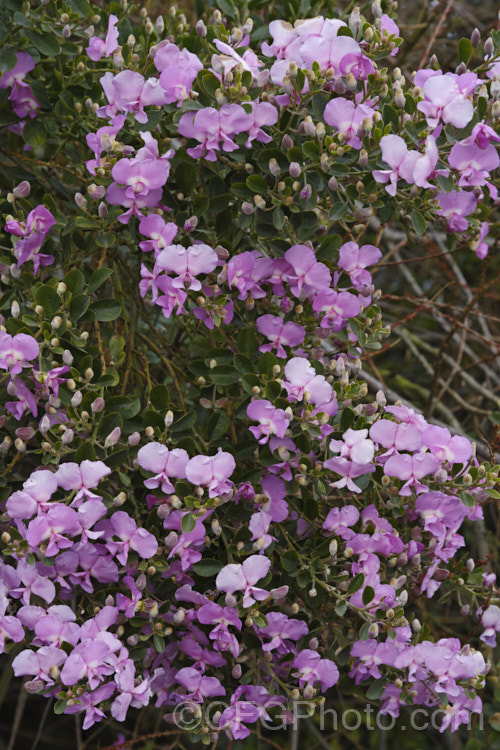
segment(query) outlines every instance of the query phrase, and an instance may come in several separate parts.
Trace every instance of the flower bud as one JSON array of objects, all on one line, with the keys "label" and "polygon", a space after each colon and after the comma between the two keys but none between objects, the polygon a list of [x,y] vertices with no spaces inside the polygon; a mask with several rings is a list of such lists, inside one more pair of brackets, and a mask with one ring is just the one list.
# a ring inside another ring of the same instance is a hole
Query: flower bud
[{"label": "flower bud", "polygon": [[253,205],[249,202],[246,201],[242,203],[242,210],[245,215],[250,215],[254,213],[255,209]]},{"label": "flower bud", "polygon": [[268,163],[268,167],[270,172],[274,177],[278,177],[280,174],[281,170],[276,158],[271,158]]},{"label": "flower bud", "polygon": [[113,446],[117,443],[121,435],[121,430],[117,425],[108,435],[105,440],[104,445],[105,449]]},{"label": "flower bud", "polygon": [[118,507],[119,507],[124,504],[127,498],[126,493],[122,491],[116,495],[113,499],[113,506]]},{"label": "flower bud", "polygon": [[335,176],[331,176],[328,182],[328,188],[332,191],[336,191],[338,188],[338,182]]},{"label": "flower bud", "polygon": [[488,37],[485,42],[484,45],[484,54],[488,57],[489,57],[493,54],[494,50],[494,45],[493,41],[491,37]]},{"label": "flower bud", "polygon": [[25,198],[29,196],[31,188],[29,181],[24,180],[17,185],[13,190],[13,194],[15,198]]},{"label": "flower bud", "polygon": [[107,203],[101,202],[99,205],[98,210],[98,214],[101,219],[103,219],[107,218],[108,214],[108,208],[106,204]]},{"label": "flower bud", "polygon": [[236,664],[233,668],[232,671],[232,675],[234,679],[240,679],[240,678],[242,674],[242,668],[240,664]]},{"label": "flower bud", "polygon": [[473,46],[474,47],[475,47],[480,43],[481,39],[481,35],[479,29],[475,27],[470,37],[470,40]]},{"label": "flower bud", "polygon": [[97,413],[101,412],[104,408],[105,406],[105,402],[103,398],[101,397],[97,397],[91,404],[91,409],[92,413]]},{"label": "flower bud", "polygon": [[76,391],[72,397],[71,400],[71,404],[74,408],[78,407],[81,403],[83,397],[81,391]]},{"label": "flower bud", "polygon": [[63,38],[67,39],[70,37],[71,33],[71,29],[69,25],[67,24],[63,27],[62,32],[62,34]]},{"label": "flower bud", "polygon": [[71,443],[73,441],[74,437],[74,432],[73,430],[69,428],[70,429],[66,429],[61,438],[61,441],[63,445],[67,445]]},{"label": "flower bud", "polygon": [[43,434],[44,434],[49,430],[51,426],[51,422],[50,418],[46,413],[42,418],[39,423],[39,431]]},{"label": "flower bud", "polygon": [[88,194],[92,199],[96,200],[100,200],[105,196],[106,190],[104,186],[99,186],[91,182],[87,189]]},{"label": "flower bud", "polygon": [[174,420],[174,415],[172,410],[168,410],[165,417],[164,422],[166,430],[170,427]]},{"label": "flower bud", "polygon": [[79,192],[78,192],[74,195],[74,199],[77,206],[82,209],[86,209],[87,205],[87,201],[85,197]]},{"label": "flower bud", "polygon": [[145,435],[148,437],[153,437],[154,435],[154,428],[151,426],[147,426],[145,429]]},{"label": "flower bud", "polygon": [[165,23],[163,17],[164,16],[159,15],[156,20],[155,23],[155,27],[158,35],[161,36],[165,28]]},{"label": "flower bud", "polygon": [[217,9],[215,9],[213,13],[213,17],[214,23],[221,23],[222,19],[222,17],[221,12]]},{"label": "flower bud", "polygon": [[89,380],[93,378],[94,376],[94,372],[91,368],[87,368],[85,371],[84,375],[85,379]]},{"label": "flower bud", "polygon": [[19,318],[20,314],[20,306],[18,301],[17,300],[13,300],[11,304],[11,314],[13,318]]},{"label": "flower bud", "polygon": [[140,442],[140,433],[138,432],[134,432],[128,437],[127,442],[129,446],[135,446],[139,444]]}]

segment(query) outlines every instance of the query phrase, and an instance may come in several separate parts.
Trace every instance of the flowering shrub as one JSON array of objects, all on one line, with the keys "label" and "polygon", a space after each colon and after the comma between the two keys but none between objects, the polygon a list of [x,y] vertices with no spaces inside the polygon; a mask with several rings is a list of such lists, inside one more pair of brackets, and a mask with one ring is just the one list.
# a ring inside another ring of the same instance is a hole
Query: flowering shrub
[{"label": "flowering shrub", "polygon": [[[378,392],[374,401],[360,373],[361,361],[387,338],[371,273],[382,256],[378,241],[390,221],[417,235],[436,225],[455,235],[462,254],[488,255],[488,217],[498,194],[500,34],[494,31],[480,50],[481,64],[469,71],[473,43],[461,40],[457,72],[441,71],[437,62],[406,77],[390,62],[403,43],[396,23],[375,0],[365,17],[356,9],[346,17],[264,18],[245,2],[246,16],[225,3],[193,28],[176,12],[154,23],[121,2],[95,17],[86,0],[49,0],[21,15],[15,10],[0,54],[2,143],[11,166],[4,210],[0,350],[1,380],[3,560],[0,564],[0,644],[29,691],[56,698],[55,713],[82,714],[84,730],[110,716],[124,722],[129,709],[155,704],[171,719],[178,704],[189,701],[199,719],[192,733],[208,744],[222,735],[244,740],[259,722],[305,698],[313,710],[336,684],[379,701],[382,711],[396,717],[403,706],[425,705],[443,708],[441,727],[455,730],[481,709],[481,692],[489,666],[480,644],[494,645],[500,626],[500,598],[494,575],[463,556],[463,522],[480,520],[486,500],[497,497],[498,467],[477,459],[473,442]],[[471,638],[448,637],[416,618],[417,601],[443,595],[470,618]],[[204,712],[215,697],[226,707],[213,717]]]}]

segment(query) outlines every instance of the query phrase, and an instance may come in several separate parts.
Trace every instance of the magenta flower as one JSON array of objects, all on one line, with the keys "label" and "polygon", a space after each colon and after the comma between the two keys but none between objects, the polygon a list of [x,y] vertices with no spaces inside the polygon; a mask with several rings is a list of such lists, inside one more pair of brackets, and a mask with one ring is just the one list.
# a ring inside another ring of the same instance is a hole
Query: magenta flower
[{"label": "magenta flower", "polygon": [[333,508],[328,514],[323,524],[322,528],[345,540],[348,540],[355,534],[351,527],[355,525],[359,519],[360,515],[358,509],[352,505],[348,505],[341,508]]},{"label": "magenta flower", "polygon": [[60,678],[64,685],[70,686],[74,685],[81,680],[86,679],[89,685],[92,690],[98,687],[104,676],[110,675],[115,671],[114,666],[110,664],[112,653],[110,646],[103,640],[92,640],[86,639],[76,646],[67,658],[61,671]]},{"label": "magenta flower", "polygon": [[45,600],[49,605],[54,599],[56,594],[56,590],[53,582],[45,576],[39,573],[37,564],[33,565],[29,565],[25,560],[20,560],[17,565],[16,572],[19,578],[19,583],[24,585],[16,586],[10,590],[10,595],[16,598],[21,598],[25,604],[30,604],[31,593]]},{"label": "magenta flower", "polygon": [[201,283],[196,277],[201,274],[209,274],[215,269],[219,262],[217,254],[212,248],[205,244],[196,244],[186,249],[180,244],[166,246],[159,254],[155,263],[155,273],[165,272],[169,274],[175,274],[172,283],[173,287],[182,289],[186,288],[197,291],[201,289]]},{"label": "magenta flower", "polygon": [[119,721],[125,721],[127,712],[130,706],[137,708],[148,705],[151,694],[150,684],[149,679],[145,679],[136,684],[135,679],[136,673],[134,663],[130,659],[125,662],[124,667],[115,676],[115,680],[119,694],[115,699],[111,705],[110,711],[113,718]]},{"label": "magenta flower", "polygon": [[273,263],[272,259],[263,257],[258,251],[246,251],[231,258],[227,265],[227,281],[230,288],[236,287],[239,292],[238,299],[245,300],[249,294],[255,299],[263,298],[266,294],[261,286],[261,282],[269,278],[273,272]]},{"label": "magenta flower", "polygon": [[73,499],[72,505],[76,507],[81,504],[84,498],[95,499],[101,499],[99,495],[91,492],[99,483],[102,479],[110,474],[111,470],[101,461],[83,460],[80,465],[73,462],[62,463],[55,474],[59,486],[66,491],[77,490],[77,493]]},{"label": "magenta flower", "polygon": [[315,369],[305,358],[299,357],[294,357],[288,361],[285,367],[285,374],[286,378],[282,384],[288,394],[288,400],[293,401],[306,400],[314,404],[325,404],[329,403],[333,395],[333,389],[324,376],[317,374]]},{"label": "magenta flower", "polygon": [[0,78],[0,89],[5,89],[23,81],[27,73],[31,71],[36,66],[32,56],[25,52],[15,52],[16,64],[11,70],[4,73]]},{"label": "magenta flower", "polygon": [[368,473],[375,471],[375,467],[371,464],[359,464],[342,457],[333,457],[324,462],[324,468],[329,469],[340,475],[341,479],[334,482],[330,482],[330,486],[340,488],[346,487],[353,492],[360,493],[361,489],[353,480]]},{"label": "magenta flower", "polygon": [[39,515],[29,523],[26,535],[26,539],[31,548],[35,549],[43,542],[46,546],[45,554],[50,557],[56,554],[59,550],[71,547],[74,543],[66,537],[73,537],[81,533],[81,527],[78,518],[78,513],[74,509],[59,503],[53,503],[46,513]]},{"label": "magenta flower", "polygon": [[162,105],[166,103],[166,93],[160,85],[159,79],[153,77],[146,80],[140,73],[129,70],[124,70],[114,76],[111,72],[107,72],[101,77],[100,82],[109,104],[97,109],[96,114],[100,117],[111,117],[121,112],[133,113],[136,120],[140,123],[146,123],[148,119],[143,107],[151,105]]},{"label": "magenta flower", "polygon": [[15,377],[8,382],[7,389],[8,394],[17,398],[17,401],[5,401],[5,408],[12,413],[17,420],[21,419],[25,411],[29,409],[35,418],[38,412],[36,400],[32,393],[20,377]]},{"label": "magenta flower", "polygon": [[108,25],[107,34],[105,40],[99,38],[94,36],[89,39],[89,44],[86,50],[88,57],[95,62],[99,61],[103,55],[107,58],[111,56],[118,46],[118,39],[119,33],[116,27],[118,20],[117,16],[110,14],[108,21]]},{"label": "magenta flower", "polygon": [[209,497],[214,497],[229,492],[234,484],[229,479],[236,467],[236,464],[233,456],[219,448],[217,454],[210,456],[198,455],[189,460],[186,466],[186,478],[193,484],[207,487],[209,492]]},{"label": "magenta flower", "polygon": [[389,456],[402,451],[415,451],[419,450],[422,444],[422,430],[412,423],[406,422],[399,423],[389,420],[381,419],[374,423],[369,430],[370,438],[381,446],[387,450],[381,455],[384,457]]},{"label": "magenta flower", "polygon": [[38,680],[42,681],[48,687],[55,684],[52,672],[54,669],[60,667],[66,660],[67,656],[65,651],[56,647],[48,646],[43,646],[35,652],[30,650],[24,650],[15,657],[12,663],[12,668],[14,672],[15,676],[31,676]]},{"label": "magenta flower", "polygon": [[258,512],[253,514],[250,519],[248,525],[249,530],[251,533],[251,540],[254,542],[253,549],[263,555],[265,549],[277,538],[268,533],[272,519],[271,515],[263,510],[259,510]]},{"label": "magenta flower", "polygon": [[238,149],[237,145],[232,139],[234,135],[246,131],[253,123],[252,119],[241,105],[235,104],[222,105],[220,110],[209,107],[194,112],[187,112],[181,117],[178,127],[179,133],[186,138],[193,138],[199,141],[200,145],[193,148],[187,148],[187,154],[196,159],[202,157],[209,161],[217,161],[216,151],[221,149],[227,153]]},{"label": "magenta flower", "polygon": [[6,221],[5,227],[6,231],[20,238],[15,245],[14,251],[19,267],[29,260],[33,260],[35,276],[38,273],[40,266],[50,265],[54,260],[53,256],[49,255],[40,254],[39,251],[47,235],[51,228],[56,222],[50,211],[40,204],[28,214],[25,225],[15,220]]},{"label": "magenta flower", "polygon": [[295,658],[292,663],[293,667],[299,671],[292,675],[298,677],[300,687],[307,685],[313,685],[319,681],[323,692],[334,685],[339,680],[339,672],[337,666],[333,661],[326,659],[321,659],[319,653],[310,649],[303,649]]},{"label": "magenta flower", "polygon": [[24,82],[16,82],[15,80],[10,94],[8,98],[12,105],[12,109],[19,118],[23,119],[27,117],[34,118],[37,111],[40,107],[38,100],[34,97],[33,91],[30,85]]},{"label": "magenta flower", "polygon": [[498,191],[495,185],[488,180],[489,173],[497,169],[500,163],[500,158],[494,145],[490,144],[485,148],[481,148],[476,144],[470,144],[465,141],[458,141],[451,149],[448,161],[451,167],[459,171],[460,175],[458,183],[460,187],[470,187],[487,185],[491,196],[495,201],[498,196]]},{"label": "magenta flower", "polygon": [[243,591],[243,608],[249,607],[257,601],[263,601],[269,596],[269,592],[255,586],[257,582],[266,576],[270,568],[271,562],[267,557],[256,555],[252,555],[245,560],[242,564],[236,563],[227,565],[220,570],[216,579],[216,586],[218,590],[227,593],[233,593],[237,591]]},{"label": "magenta flower", "polygon": [[484,630],[480,637],[480,639],[493,648],[496,646],[496,633],[500,632],[500,608],[495,605],[490,605],[482,612],[478,610],[478,615],[480,615],[481,624]]},{"label": "magenta flower", "polygon": [[284,410],[275,407],[269,400],[258,399],[251,402],[247,408],[247,416],[251,419],[259,422],[259,427],[250,427],[249,429],[261,445],[267,443],[271,435],[276,435],[281,438],[284,437],[290,421],[287,417]]},{"label": "magenta flower", "polygon": [[359,44],[353,38],[345,36],[318,39],[317,37],[310,37],[300,46],[300,54],[308,69],[312,69],[313,62],[317,62],[321,68],[327,69],[333,68],[335,77],[345,76],[352,73],[356,79],[366,79],[370,73],[374,72],[373,62],[363,53]]},{"label": "magenta flower", "polygon": [[225,689],[217,678],[205,676],[195,669],[191,667],[186,667],[179,670],[175,676],[175,681],[184,687],[187,692],[182,697],[199,703],[203,703],[204,698],[225,695]]},{"label": "magenta flower", "polygon": [[365,104],[356,105],[353,101],[341,97],[337,97],[330,100],[327,104],[324,111],[323,116],[326,123],[341,133],[345,134],[346,139],[346,143],[356,149],[361,149],[362,143],[358,135],[358,131],[362,128],[363,121],[367,118],[371,121],[375,112],[374,109]]},{"label": "magenta flower", "polygon": [[343,435],[342,440],[331,440],[329,446],[330,450],[335,453],[340,453],[341,457],[346,458],[359,464],[364,464],[369,463],[373,460],[374,454],[374,445],[372,441],[367,438],[368,433],[368,429],[358,430],[349,429]]},{"label": "magenta flower", "polygon": [[224,729],[233,739],[237,740],[244,739],[249,736],[251,732],[245,724],[253,724],[260,718],[260,710],[252,703],[248,701],[235,701],[232,705],[226,708],[221,715],[219,721],[219,730]]},{"label": "magenta flower", "polygon": [[338,265],[350,278],[352,284],[357,290],[361,289],[365,286],[371,284],[372,280],[371,274],[366,269],[368,266],[376,264],[382,257],[381,251],[373,245],[364,245],[360,247],[355,242],[347,242],[342,245],[339,251],[339,258]]},{"label": "magenta flower", "polygon": [[283,347],[284,345],[292,347],[298,346],[304,341],[305,335],[305,328],[298,324],[291,322],[285,322],[281,317],[268,314],[259,317],[256,322],[257,328],[259,332],[268,338],[271,343],[260,346],[258,351],[265,352],[272,351],[275,347],[277,356],[281,358],[286,358],[286,353]]},{"label": "magenta flower", "polygon": [[160,84],[165,93],[165,102],[170,103],[178,102],[179,107],[185,99],[189,98],[193,83],[199,71],[203,69],[203,65],[197,56],[186,49],[180,49],[171,42],[165,41],[158,45],[154,58],[154,63],[160,74]]},{"label": "magenta flower", "polygon": [[227,74],[239,65],[238,70],[249,71],[252,75],[252,83],[258,87],[263,86],[267,81],[269,77],[269,71],[265,70],[261,71],[259,70],[264,64],[251,49],[246,50],[243,55],[239,55],[230,45],[216,38],[212,40],[221,54],[212,56],[212,67],[217,71],[215,75],[221,74],[226,78]]},{"label": "magenta flower", "polygon": [[324,264],[317,261],[313,250],[305,245],[293,245],[285,254],[285,260],[289,263],[293,270],[287,280],[290,285],[290,289],[294,296],[299,297],[303,289],[307,297],[329,286],[331,282],[331,275],[328,267]]},{"label": "magenta flower", "polygon": [[117,161],[112,170],[112,177],[117,183],[125,188],[125,197],[130,200],[147,196],[150,192],[162,187],[167,181],[170,169],[170,162],[166,159],[136,159],[121,159]]},{"label": "magenta flower", "polygon": [[485,221],[481,223],[479,235],[476,238],[471,244],[471,245],[475,252],[477,257],[481,260],[485,258],[489,251],[488,243],[484,241],[489,233],[489,223]]},{"label": "magenta flower", "polygon": [[15,492],[6,500],[6,509],[11,519],[30,519],[39,512],[48,510],[50,503],[48,502],[57,489],[57,480],[55,474],[51,470],[43,469],[32,473],[30,477],[23,483],[23,489]]},{"label": "magenta flower", "polygon": [[[400,32],[399,28],[395,22],[391,17],[386,14],[382,14],[380,18],[380,28],[381,36],[383,40],[393,36],[400,38]],[[390,56],[396,56],[399,50],[399,47],[395,47],[390,54]]]},{"label": "magenta flower", "polygon": [[448,194],[441,192],[436,197],[440,205],[440,209],[436,215],[445,217],[448,221],[448,228],[450,232],[456,233],[465,231],[469,225],[465,217],[476,211],[477,201],[476,197],[472,191],[459,190],[457,191],[453,190]]},{"label": "magenta flower", "polygon": [[170,246],[178,231],[177,225],[172,222],[166,223],[162,217],[156,214],[150,214],[146,217],[141,217],[139,225],[139,232],[150,239],[139,243],[139,246],[143,252],[149,252],[153,249],[155,260],[162,249]]},{"label": "magenta flower", "polygon": [[185,479],[186,475],[186,467],[190,457],[184,449],[176,449],[170,450],[165,446],[157,442],[152,442],[141,448],[137,455],[137,459],[140,466],[147,471],[153,472],[156,475],[144,481],[144,485],[149,489],[153,489],[161,486],[162,491],[166,494],[170,494],[174,492],[174,487],[169,478]]},{"label": "magenta flower", "polygon": [[[417,103],[417,107],[425,116],[430,128],[436,128],[440,121],[451,124],[460,129],[465,127],[473,117],[473,104],[468,97],[474,92],[478,82],[477,74],[469,73],[458,75],[449,72],[444,74],[440,71],[431,71],[431,75],[426,75],[426,79],[423,84],[424,100]],[[420,86],[422,82],[418,74],[426,71],[419,71],[415,77],[415,85]]]},{"label": "magenta flower", "polygon": [[271,612],[267,614],[268,626],[256,628],[260,637],[265,636],[271,640],[263,643],[262,648],[264,652],[271,651],[276,649],[278,654],[283,655],[290,652],[292,646],[286,641],[296,641],[308,634],[309,629],[305,621],[291,618],[280,612]]},{"label": "magenta flower", "polygon": [[24,640],[25,635],[24,630],[20,622],[15,616],[7,615],[0,615],[0,654],[4,653],[5,645],[5,640],[7,639],[15,643],[18,643]]},{"label": "magenta flower", "polygon": [[341,330],[348,319],[355,317],[361,312],[361,303],[357,296],[345,291],[337,291],[333,289],[324,289],[313,299],[313,308],[315,312],[324,314],[320,322],[321,328],[328,328],[335,332]]},{"label": "magenta flower", "polygon": [[21,333],[12,336],[4,331],[0,331],[0,368],[9,371],[12,375],[16,375],[22,372],[22,367],[31,367],[30,361],[38,357],[39,351],[39,345],[35,338],[30,335]]},{"label": "magenta flower", "polygon": [[412,456],[407,454],[393,454],[387,461],[384,466],[384,471],[387,476],[397,477],[404,483],[398,493],[402,496],[407,496],[411,494],[411,488],[413,488],[417,494],[429,489],[419,481],[424,477],[433,474],[439,469],[441,464],[438,458],[428,453],[418,453]]},{"label": "magenta flower", "polygon": [[258,102],[252,101],[252,110],[248,115],[248,123],[245,129],[248,133],[248,137],[245,143],[245,148],[250,148],[253,140],[257,140],[263,143],[267,143],[271,142],[272,138],[269,134],[265,133],[262,129],[263,126],[270,126],[276,124],[278,117],[278,109],[269,102]]},{"label": "magenta flower", "polygon": [[[101,157],[103,152],[110,153],[117,141],[115,137],[124,125],[126,119],[126,115],[117,115],[111,119],[111,124],[100,128],[94,133],[87,133],[86,140],[88,146],[94,153],[96,158],[91,160],[86,161],[86,167],[91,174],[95,175],[96,169],[101,166]],[[132,147],[124,147],[122,151],[123,155],[128,155],[133,152]]]},{"label": "magenta flower", "polygon": [[452,437],[448,429],[434,425],[430,425],[422,434],[422,441],[424,445],[428,447],[431,453],[441,461],[451,463],[467,463],[472,454],[472,446],[470,442],[467,438],[457,435]]}]

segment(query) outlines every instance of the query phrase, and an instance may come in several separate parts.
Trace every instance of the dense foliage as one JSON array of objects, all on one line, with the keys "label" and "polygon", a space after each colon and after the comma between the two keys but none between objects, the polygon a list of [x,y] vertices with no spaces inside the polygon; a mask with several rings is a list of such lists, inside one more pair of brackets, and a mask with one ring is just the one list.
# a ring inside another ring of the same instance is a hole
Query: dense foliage
[{"label": "dense foliage", "polygon": [[[310,714],[330,699],[332,686],[378,703],[381,713],[398,717],[401,707],[440,708],[439,728],[454,730],[482,711],[481,692],[489,667],[485,654],[500,630],[500,598],[495,575],[467,554],[461,526],[482,519],[484,504],[498,498],[498,466],[478,458],[472,440],[377,391],[375,400],[361,374],[362,361],[388,338],[371,272],[381,258],[384,233],[397,227],[409,237],[437,228],[448,232],[455,261],[487,258],[489,218],[498,196],[500,92],[500,32],[460,40],[456,72],[442,71],[437,60],[409,76],[393,65],[402,42],[396,22],[378,0],[362,14],[356,7],[344,19],[297,2],[264,14],[262,2],[221,3],[193,27],[175,10],[155,22],[123,1],[96,15],[85,0],[49,0],[20,11],[6,3],[9,30],[0,50],[0,140],[6,161],[0,333],[3,560],[0,564],[0,642],[28,691],[53,698],[58,714],[83,714],[83,729],[153,703],[181,731],[206,744],[247,738],[259,722],[293,723],[295,704],[306,702]],[[452,602],[467,624],[456,638],[438,632],[419,616],[421,599]],[[480,44],[480,64],[467,67]]]}]

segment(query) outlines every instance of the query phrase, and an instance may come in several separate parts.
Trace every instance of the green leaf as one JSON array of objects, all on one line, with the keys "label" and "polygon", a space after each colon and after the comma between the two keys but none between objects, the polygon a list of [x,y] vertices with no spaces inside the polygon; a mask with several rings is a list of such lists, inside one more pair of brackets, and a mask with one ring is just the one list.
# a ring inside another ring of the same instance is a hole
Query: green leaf
[{"label": "green leaf", "polygon": [[441,175],[437,175],[436,180],[444,193],[449,194],[453,189],[453,181],[452,177],[448,176]]},{"label": "green leaf", "polygon": [[189,196],[193,191],[196,182],[197,172],[195,166],[190,162],[182,161],[175,171],[175,180],[180,190],[185,194]]},{"label": "green leaf", "polygon": [[345,432],[352,425],[354,421],[356,416],[353,410],[348,408],[344,408],[341,415],[340,421],[340,425],[343,432]]},{"label": "green leaf", "polygon": [[383,117],[383,122],[386,124],[390,124],[393,130],[396,132],[399,130],[399,125],[400,125],[398,113],[396,111],[391,105],[385,104],[382,111]]},{"label": "green leaf", "polygon": [[412,222],[416,233],[420,235],[424,234],[427,228],[427,223],[424,217],[421,213],[414,209],[411,214]]},{"label": "green leaf", "polygon": [[193,565],[193,570],[198,576],[207,578],[216,576],[223,566],[223,562],[219,561],[219,560],[207,558],[208,559],[203,559]]},{"label": "green leaf", "polygon": [[67,286],[68,290],[74,294],[82,291],[84,284],[84,276],[78,269],[74,269],[67,273],[64,278],[64,282]]},{"label": "green leaf", "polygon": [[214,384],[224,386],[230,385],[240,380],[240,374],[232,365],[221,365],[215,367],[209,371],[209,378]]},{"label": "green leaf", "polygon": [[22,134],[25,143],[35,148],[44,144],[47,139],[47,134],[41,121],[37,120],[31,120],[25,124]]},{"label": "green leaf", "polygon": [[237,348],[240,353],[248,357],[252,357],[257,352],[258,346],[258,340],[256,335],[251,328],[246,328],[240,331],[236,339]]},{"label": "green leaf", "polygon": [[108,268],[103,268],[95,270],[90,278],[88,286],[88,293],[92,294],[112,275],[112,270]]},{"label": "green leaf", "polygon": [[120,315],[122,311],[121,303],[116,300],[111,298],[95,301],[90,307],[90,309],[94,314],[97,321],[104,322],[110,322],[116,320]]},{"label": "green leaf", "polygon": [[125,342],[123,336],[111,336],[109,343],[109,347],[110,353],[112,360],[118,363],[121,359],[124,350]]},{"label": "green leaf", "polygon": [[1,78],[6,73],[13,69],[16,65],[17,59],[13,51],[3,49],[5,50],[0,50],[0,70]]},{"label": "green leaf", "polygon": [[166,645],[164,640],[160,635],[156,634],[153,637],[153,642],[155,650],[160,654],[164,653],[165,651]]},{"label": "green leaf", "polygon": [[364,590],[363,589],[362,599],[363,603],[365,606],[367,605],[374,599],[375,593],[374,589],[370,586],[366,586]]},{"label": "green leaf", "polygon": [[268,185],[262,176],[253,174],[249,176],[246,180],[246,184],[251,191],[255,193],[266,193],[268,189]]},{"label": "green leaf", "polygon": [[285,216],[280,207],[276,207],[273,212],[272,219],[273,217],[273,224],[275,228],[279,231],[283,229],[285,225]]},{"label": "green leaf", "polygon": [[258,370],[260,374],[268,375],[270,378],[273,374],[273,368],[278,362],[277,358],[270,352],[266,352],[259,358],[258,363]]},{"label": "green leaf", "polygon": [[459,495],[460,501],[467,507],[474,507],[475,503],[474,498],[469,494],[464,492],[460,492]]},{"label": "green leaf", "polygon": [[229,417],[225,411],[221,411],[212,415],[208,424],[208,435],[211,441],[217,441],[225,435],[229,427],[230,423]]},{"label": "green leaf", "polygon": [[91,8],[87,0],[68,0],[70,5],[75,12],[84,17],[86,17],[91,13]]},{"label": "green leaf", "polygon": [[193,202],[193,213],[198,217],[206,213],[209,207],[210,203],[208,196],[204,195],[198,195]]},{"label": "green leaf", "polygon": [[78,294],[72,298],[69,307],[70,316],[73,321],[77,320],[83,316],[87,310],[90,304],[90,298],[85,294]]},{"label": "green leaf", "polygon": [[344,601],[340,601],[336,604],[335,609],[335,611],[338,616],[341,617],[344,615],[347,609],[347,603]]},{"label": "green leaf", "polygon": [[375,700],[379,699],[384,691],[386,683],[386,679],[384,677],[373,682],[368,688],[366,693],[366,697],[370,700]]},{"label": "green leaf", "polygon": [[36,291],[34,295],[35,301],[37,305],[41,305],[47,315],[52,316],[55,312],[59,310],[61,304],[61,300],[56,290],[47,284],[42,284]]},{"label": "green leaf", "polygon": [[281,556],[280,560],[284,570],[288,572],[292,572],[300,567],[300,558],[298,554],[295,550],[289,550]]},{"label": "green leaf", "polygon": [[196,522],[195,518],[194,518],[192,513],[188,513],[183,516],[181,524],[182,531],[185,533],[189,533],[195,528]]},{"label": "green leaf", "polygon": [[65,699],[58,699],[54,705],[54,709],[53,709],[55,714],[63,714],[67,706],[67,700]]},{"label": "green leaf", "polygon": [[313,141],[307,141],[302,144],[302,150],[305,156],[312,160],[317,161],[320,157],[320,150],[318,145]]},{"label": "green leaf", "polygon": [[34,47],[44,56],[49,57],[53,57],[59,54],[60,50],[59,43],[55,35],[48,32],[39,33],[39,32],[32,30],[28,30],[26,33]]},{"label": "green leaf", "polygon": [[470,40],[466,38],[462,38],[458,43],[457,48],[457,55],[459,63],[463,63],[468,64],[473,52],[473,48],[472,44]]},{"label": "green leaf", "polygon": [[195,411],[191,411],[173,424],[170,430],[174,433],[189,430],[196,424],[197,420],[197,415]]},{"label": "green leaf", "polygon": [[150,395],[150,400],[154,407],[160,411],[166,411],[168,407],[170,398],[169,397],[169,390],[166,385],[161,384],[156,386],[152,388]]},{"label": "green leaf", "polygon": [[100,247],[106,248],[114,245],[116,241],[116,235],[112,233],[108,232],[100,232],[96,237],[96,244]]},{"label": "green leaf", "polygon": [[361,589],[363,585],[365,577],[363,573],[358,573],[351,581],[348,588],[348,594],[352,594]]},{"label": "green leaf", "polygon": [[84,229],[90,229],[94,230],[99,228],[100,226],[96,220],[90,219],[84,216],[79,216],[75,218],[74,223],[76,227]]}]

